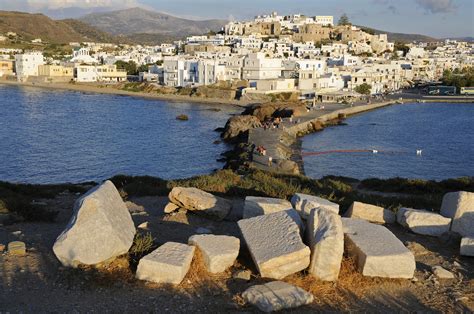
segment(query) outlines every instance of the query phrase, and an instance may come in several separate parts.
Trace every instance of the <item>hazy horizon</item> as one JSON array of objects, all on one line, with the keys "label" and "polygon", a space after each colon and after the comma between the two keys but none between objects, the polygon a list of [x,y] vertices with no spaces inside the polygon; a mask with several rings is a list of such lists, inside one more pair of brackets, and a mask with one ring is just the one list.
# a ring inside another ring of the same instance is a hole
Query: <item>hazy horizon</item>
[{"label": "hazy horizon", "polygon": [[370,27],[389,32],[420,34],[431,36],[436,38],[457,37],[474,37],[474,8],[471,0],[338,0],[331,1],[283,0],[261,0],[257,1],[241,0],[238,4],[228,0],[202,0],[198,1],[188,0],[176,0],[170,1],[158,0],[19,0],[14,2],[7,0],[0,0],[0,9],[20,11],[32,13],[42,13],[54,19],[71,18],[77,18],[90,13],[115,11],[128,8],[137,7],[164,13],[179,17],[198,20],[207,19],[213,19],[248,20],[259,14],[267,14],[275,10],[280,14],[304,14],[309,16],[318,15],[333,15],[336,21],[345,12],[354,24]]}]

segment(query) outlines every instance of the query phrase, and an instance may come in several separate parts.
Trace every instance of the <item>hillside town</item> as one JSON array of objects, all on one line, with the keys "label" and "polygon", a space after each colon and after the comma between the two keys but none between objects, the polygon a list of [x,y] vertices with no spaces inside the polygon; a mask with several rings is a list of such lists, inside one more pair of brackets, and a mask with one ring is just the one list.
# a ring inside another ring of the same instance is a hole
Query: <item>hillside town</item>
[{"label": "hillside town", "polygon": [[[71,55],[47,56],[39,51],[24,51],[12,48],[0,48],[0,77],[21,82],[48,82],[109,83],[131,81],[143,81],[169,87],[194,87],[215,84],[219,82],[244,82],[241,94],[256,95],[294,92],[304,97],[318,97],[318,100],[331,99],[344,99],[362,94],[379,94],[392,92],[419,84],[428,84],[441,80],[444,71],[474,66],[474,44],[452,40],[434,43],[416,42],[404,44],[389,42],[387,34],[375,34],[371,30],[351,25],[346,16],[342,17],[336,25],[332,16],[318,16],[310,17],[299,14],[283,16],[274,12],[268,15],[260,15],[247,22],[229,22],[220,32],[197,36],[189,36],[185,40],[151,46],[87,42],[69,42],[73,50]],[[17,35],[9,32],[0,40],[6,40]],[[135,71],[126,68],[131,64],[135,66]],[[36,38],[35,42],[40,43],[42,38]]]}]

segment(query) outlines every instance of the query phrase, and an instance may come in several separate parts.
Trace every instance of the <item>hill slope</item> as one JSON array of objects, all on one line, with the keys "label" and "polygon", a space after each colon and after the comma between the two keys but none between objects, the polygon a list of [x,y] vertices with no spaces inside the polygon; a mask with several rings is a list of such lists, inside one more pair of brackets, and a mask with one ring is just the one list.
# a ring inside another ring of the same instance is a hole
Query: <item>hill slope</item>
[{"label": "hill slope", "polygon": [[65,43],[78,41],[116,42],[114,36],[98,30],[82,22],[74,20],[53,20],[42,14],[31,14],[22,12],[0,11],[0,33],[12,32],[16,33],[26,40],[30,40],[36,38],[40,38],[44,41],[52,43]]},{"label": "hill slope", "polygon": [[167,14],[149,11],[139,8],[132,8],[123,10],[101,13],[93,13],[80,18],[79,20],[103,31],[116,35],[149,34],[157,34],[184,37],[188,35],[203,34],[210,31],[219,31],[228,21],[218,19],[198,21],[185,19],[172,16]]},{"label": "hill slope", "polygon": [[415,41],[420,42],[430,42],[437,41],[437,39],[425,35],[417,34],[412,34],[400,33],[388,32],[371,28],[370,27],[358,26],[359,27],[363,30],[370,33],[379,34],[387,34],[389,42],[400,42],[407,43]]}]

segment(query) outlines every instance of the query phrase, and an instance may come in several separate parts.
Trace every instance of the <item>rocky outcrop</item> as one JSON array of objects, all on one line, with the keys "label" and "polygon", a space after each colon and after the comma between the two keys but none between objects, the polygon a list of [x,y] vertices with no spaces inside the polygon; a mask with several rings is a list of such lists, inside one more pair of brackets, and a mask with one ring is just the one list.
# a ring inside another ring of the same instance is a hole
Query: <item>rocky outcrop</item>
[{"label": "rocky outcrop", "polygon": [[448,217],[453,219],[451,229],[452,231],[456,232],[465,237],[471,236],[474,237],[474,193],[470,192],[461,191],[459,192],[454,192],[448,193],[444,195],[440,212],[442,216]]},{"label": "rocky outcrop", "polygon": [[410,229],[412,232],[424,235],[439,236],[446,232],[450,230],[451,219],[442,216],[436,213],[424,210],[420,210],[407,208],[400,208],[397,213],[397,219],[398,223],[405,227]]},{"label": "rocky outcrop", "polygon": [[189,238],[188,243],[190,245],[196,246],[201,251],[206,269],[211,273],[217,273],[224,272],[225,270],[233,265],[239,253],[240,245],[240,240],[235,237],[223,235],[210,235],[194,235]]},{"label": "rocky outcrop", "polygon": [[248,115],[243,115],[241,116],[235,116],[230,118],[227,122],[225,126],[224,131],[222,134],[222,138],[226,140],[231,140],[246,132],[250,129],[260,127],[262,126],[260,121],[257,117]]},{"label": "rocky outcrop", "polygon": [[168,197],[171,202],[181,208],[191,211],[202,213],[221,220],[225,218],[231,209],[231,202],[196,188],[176,187],[171,190]]},{"label": "rocky outcrop", "polygon": [[242,296],[246,302],[251,304],[256,307],[261,311],[266,312],[270,312],[293,308],[312,303],[314,298],[313,295],[302,289],[281,281],[275,281],[260,285],[252,286],[243,292]]},{"label": "rocky outcrop", "polygon": [[261,215],[264,215],[276,212],[283,211],[287,210],[292,208],[291,203],[284,199],[261,197],[251,196],[247,196],[245,199],[243,214],[243,218],[249,218]]},{"label": "rocky outcrop", "polygon": [[301,221],[298,215],[294,210],[289,210],[255,217],[238,221],[238,225],[254,262],[262,277],[276,279],[280,279],[304,269],[309,266],[310,258],[310,250],[303,242],[300,235],[300,229],[299,224]]},{"label": "rocky outcrop", "polygon": [[119,193],[111,181],[107,181],[102,184],[92,189],[76,201],[72,218],[66,228],[58,237],[53,247],[54,253],[63,265],[76,267],[80,264],[91,265],[100,263],[111,259],[117,256],[127,253],[132,244],[136,230],[130,214]]},{"label": "rocky outcrop", "polygon": [[300,193],[296,193],[291,199],[291,203],[293,207],[300,215],[303,219],[307,219],[313,209],[317,208],[321,208],[326,209],[336,214],[340,213],[339,212],[339,205],[330,201],[316,196]]},{"label": "rocky outcrop", "polygon": [[397,237],[384,226],[374,224],[360,219],[342,218],[345,241],[345,249],[349,255],[355,258],[358,269],[364,276],[394,278],[404,278],[409,279],[413,277],[416,266],[414,256],[402,243]]},{"label": "rocky outcrop", "polygon": [[313,209],[308,219],[306,234],[307,234],[307,242],[311,250],[311,257],[308,271],[316,278],[325,281],[334,281],[338,279],[344,250],[344,236],[341,217],[330,210],[322,208]]},{"label": "rocky outcrop", "polygon": [[307,109],[305,104],[297,102],[292,103],[285,102],[283,103],[269,103],[257,104],[249,106],[246,109],[242,114],[245,115],[249,115],[257,117],[261,121],[274,117],[289,117],[293,116],[296,117],[301,116],[307,113]]},{"label": "rocky outcrop", "polygon": [[136,278],[143,280],[159,283],[180,284],[189,270],[194,254],[194,246],[173,242],[167,242],[149,254],[142,258],[139,262],[136,273]]},{"label": "rocky outcrop", "polygon": [[353,202],[346,213],[345,212],[345,217],[352,218],[357,218],[366,220],[371,222],[384,224],[385,223],[396,223],[396,217],[395,213],[388,209],[385,209],[381,207],[373,205],[360,202]]}]

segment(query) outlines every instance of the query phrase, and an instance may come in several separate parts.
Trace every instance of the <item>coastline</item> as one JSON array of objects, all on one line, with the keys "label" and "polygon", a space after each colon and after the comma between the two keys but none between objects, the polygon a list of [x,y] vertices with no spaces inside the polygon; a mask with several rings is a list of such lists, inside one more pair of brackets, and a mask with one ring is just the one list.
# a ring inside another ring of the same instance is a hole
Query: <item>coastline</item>
[{"label": "coastline", "polygon": [[228,100],[212,98],[201,98],[177,95],[162,95],[152,94],[145,92],[134,92],[117,89],[111,86],[106,86],[94,84],[74,83],[76,84],[66,83],[37,83],[12,81],[0,79],[0,84],[24,87],[32,87],[55,90],[67,90],[88,93],[96,93],[103,94],[127,96],[165,101],[183,103],[183,102],[200,104],[215,105],[229,105],[233,106],[244,107],[251,102],[247,102],[238,100]]}]

